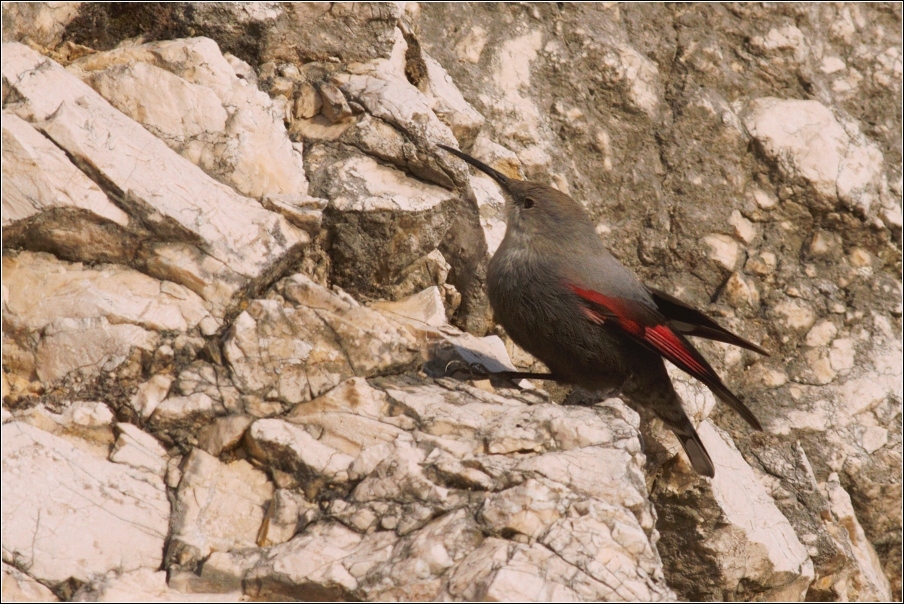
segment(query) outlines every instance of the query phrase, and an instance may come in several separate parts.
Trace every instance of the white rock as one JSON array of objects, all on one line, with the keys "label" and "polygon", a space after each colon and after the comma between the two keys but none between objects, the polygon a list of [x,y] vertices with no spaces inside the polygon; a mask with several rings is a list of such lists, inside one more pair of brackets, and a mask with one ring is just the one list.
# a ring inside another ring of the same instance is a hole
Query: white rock
[{"label": "white rock", "polygon": [[888,441],[888,430],[878,426],[870,426],[865,429],[861,438],[861,444],[866,451],[871,454],[885,446]]},{"label": "white rock", "polygon": [[829,356],[825,350],[817,349],[811,349],[804,354],[804,358],[808,365],[810,374],[808,378],[812,379],[812,383],[823,385],[831,382],[837,377],[837,371],[833,369]]},{"label": "white rock", "polygon": [[269,97],[237,76],[231,64],[220,52],[215,42],[207,38],[190,38],[180,40],[162,41],[90,55],[75,62],[72,70],[78,73],[112,104],[159,136],[178,152],[214,177],[245,195],[256,198],[269,194],[306,195],[307,187],[300,148],[288,139],[282,119]]},{"label": "white rock", "polygon": [[824,347],[830,344],[837,334],[837,329],[833,322],[823,319],[816,323],[807,334],[805,341],[805,345],[811,347]]},{"label": "white rock", "polygon": [[[370,114],[417,136],[455,146],[456,142],[451,129],[439,119],[432,109],[436,102],[409,83],[404,73],[406,43],[400,30],[396,29],[396,39],[392,55],[387,59],[376,59],[367,63],[350,66],[352,72],[334,75],[334,81],[350,100],[360,103]],[[456,111],[457,115],[446,114],[462,125],[474,119],[472,115],[462,113],[464,106],[458,103],[447,87],[444,79],[435,83],[435,93],[442,95],[443,106],[439,110]],[[434,75],[439,76],[439,72],[435,71]]]},{"label": "white rock", "polygon": [[315,397],[355,374],[369,376],[408,365],[414,361],[415,353],[410,349],[414,341],[407,333],[392,325],[378,312],[359,305],[348,297],[342,297],[316,284],[305,275],[296,274],[281,283],[285,297],[297,303],[295,307],[272,300],[255,300],[235,321],[224,347],[225,355],[233,370],[236,385],[243,393],[264,395],[290,403],[298,403]]},{"label": "white rock", "polygon": [[748,383],[761,384],[768,388],[777,388],[787,383],[788,378],[785,372],[780,369],[766,366],[764,363],[758,363],[750,368],[751,376]]},{"label": "white rock", "polygon": [[340,525],[332,523],[319,523],[286,544],[275,546],[266,565],[258,569],[257,573],[249,576],[249,593],[255,597],[270,599],[272,593],[287,593],[298,599],[311,599],[316,593],[329,600],[339,599],[358,587],[357,581],[343,565],[343,559],[353,553],[362,540],[362,536]]},{"label": "white rock", "polygon": [[55,602],[59,600],[52,591],[26,574],[3,562],[2,567],[2,593],[3,601],[12,602]]},{"label": "white rock", "polygon": [[113,441],[113,423],[114,417],[108,406],[101,402],[75,401],[67,404],[60,413],[54,413],[44,405],[39,405],[16,412],[14,419],[25,422],[44,431],[63,437],[79,449],[104,457]]},{"label": "white rock", "polygon": [[153,376],[150,380],[139,385],[129,404],[145,420],[151,416],[158,406],[166,397],[174,380],[171,376],[163,374],[158,374]]},{"label": "white rock", "polygon": [[30,331],[36,331],[61,318],[84,319],[108,319],[111,323],[136,325],[154,331],[187,331],[196,327],[209,313],[200,297],[183,287],[173,283],[162,282],[134,270],[119,266],[107,265],[91,268],[79,263],[64,263],[47,254],[24,252],[15,257],[5,256],[3,260],[4,283],[11,289],[4,306]]},{"label": "white rock", "polygon": [[103,371],[113,371],[125,361],[133,349],[154,350],[159,342],[159,335],[135,325],[123,324],[112,324],[104,317],[97,319],[59,319],[45,327],[34,352],[38,378],[45,384],[51,384],[75,371],[89,378]]},{"label": "white rock", "polygon": [[298,405],[286,416],[286,420],[316,434],[318,442],[355,459],[358,474],[364,471],[360,467],[368,465],[359,459],[366,452],[372,453],[384,445],[393,443],[407,429],[411,429],[412,425],[398,417],[389,416],[389,405],[384,392],[372,388],[363,378],[354,378],[344,382],[318,399]]},{"label": "white rock", "polygon": [[855,364],[855,358],[854,341],[849,338],[838,338],[832,344],[829,356],[832,368],[836,371],[841,372],[846,372],[854,368]]},{"label": "white rock", "polygon": [[727,270],[731,271],[735,270],[741,255],[741,248],[739,244],[729,236],[720,234],[704,236],[701,241],[708,249],[708,257]]},{"label": "white rock", "polygon": [[[346,500],[335,500],[328,510],[333,519],[319,522],[274,549],[243,579],[250,595],[267,598],[279,593],[307,599],[318,593],[334,598],[387,599],[470,597],[507,585],[481,563],[486,553],[480,544],[486,531],[508,535],[512,540],[497,540],[519,552],[518,539],[545,539],[542,558],[512,565],[540,578],[539,591],[559,596],[665,598],[671,597],[649,537],[655,523],[645,492],[635,414],[615,403],[595,409],[546,405],[529,406],[446,379],[442,386],[429,381],[391,378],[373,383],[355,377],[315,400],[297,405],[285,419],[258,420],[249,431],[248,441],[254,458],[304,479],[309,488],[319,482],[339,489],[347,477],[359,482]],[[480,514],[476,513],[481,501],[462,490],[463,485],[477,492],[491,490]]]},{"label": "white rock", "polygon": [[766,210],[773,208],[778,202],[775,196],[758,188],[753,188],[750,195],[759,208]]},{"label": "white rock", "polygon": [[829,209],[834,208],[839,201],[851,207],[856,207],[868,212],[872,204],[876,202],[883,168],[883,157],[878,148],[864,137],[855,126],[840,123],[829,109],[816,100],[785,100],[773,98],[761,98],[750,101],[741,115],[745,125],[752,137],[759,141],[768,155],[777,161],[779,167],[786,176],[803,180],[812,186],[822,207]]},{"label": "white rock", "polygon": [[485,501],[480,512],[480,518],[495,534],[518,533],[527,536],[531,542],[546,534],[555,522],[562,518],[566,511],[568,491],[562,488],[553,489],[534,479],[529,479],[525,483],[490,495]]},{"label": "white rock", "polygon": [[604,38],[600,69],[605,79],[626,89],[628,102],[634,107],[653,119],[657,119],[662,89],[656,64],[636,49],[620,41]]},{"label": "white rock", "polygon": [[82,2],[44,2],[42,3],[23,3],[11,4],[4,8],[4,40],[15,40],[25,42],[30,42],[37,45],[50,48],[56,47],[62,39],[67,26],[79,13]]},{"label": "white rock", "polygon": [[787,50],[792,50],[799,61],[806,56],[807,47],[803,32],[796,27],[790,25],[783,27],[770,29],[766,35],[760,36],[752,36],[749,43],[754,50],[759,54],[770,56],[776,56],[780,51]]},{"label": "white rock", "polygon": [[765,251],[754,257],[750,257],[745,265],[745,269],[755,274],[762,276],[766,276],[771,274],[775,271],[777,264],[777,258],[773,252]]},{"label": "white rock", "polygon": [[468,29],[466,35],[459,40],[454,47],[454,51],[456,55],[460,60],[475,64],[479,63],[482,54],[488,40],[487,31],[478,25]]},{"label": "white rock", "polygon": [[495,87],[493,98],[482,99],[489,112],[487,118],[496,125],[495,130],[503,142],[519,143],[518,156],[524,165],[531,168],[547,168],[550,159],[548,145],[543,136],[544,125],[540,110],[527,93],[531,86],[531,64],[535,61],[542,46],[543,36],[538,29],[505,41],[498,46],[492,61],[492,82]]},{"label": "white rock", "polygon": [[268,519],[266,536],[261,541],[265,541],[264,545],[273,545],[287,542],[300,530],[320,515],[317,505],[306,501],[303,494],[285,489],[276,489],[271,505],[272,509],[268,509]]},{"label": "white rock", "polygon": [[[178,151],[188,143],[206,134],[219,132],[225,129],[228,116],[217,95],[209,88],[190,83],[156,66],[143,62],[130,62],[123,64],[115,64],[105,69],[85,73],[83,80],[115,107],[140,123],[152,133]],[[147,53],[138,47],[127,49],[128,56],[140,56]],[[93,65],[103,58],[93,54],[90,59]],[[112,51],[122,55],[124,51]]]},{"label": "white rock", "polygon": [[48,254],[22,252],[15,256],[8,255],[3,258],[4,285],[10,288],[4,303],[4,314],[9,317],[7,328],[29,343],[35,356],[38,376],[44,384],[49,384],[76,370],[85,375],[93,375],[103,370],[113,370],[128,357],[133,347],[153,351],[159,340],[157,330],[187,331],[195,328],[205,319],[213,320],[200,297],[181,286],[156,280],[131,269],[110,265],[92,268],[60,261]]},{"label": "white rock", "polygon": [[264,196],[261,201],[262,205],[269,210],[280,213],[294,225],[312,234],[316,234],[319,230],[321,225],[323,209],[329,204],[328,200],[308,196],[290,195],[278,195],[270,194]]},{"label": "white rock", "polygon": [[201,425],[206,425],[216,416],[225,415],[227,411],[222,403],[212,398],[207,393],[198,392],[185,396],[170,396],[159,404],[150,417],[149,422],[154,428],[159,429],[175,430],[181,427],[187,428],[194,434]]},{"label": "white rock", "polygon": [[842,241],[838,233],[831,233],[823,231],[818,231],[814,236],[810,243],[809,248],[810,253],[816,256],[830,256],[838,254],[841,250]]},{"label": "white rock", "polygon": [[214,552],[205,560],[201,570],[200,579],[194,579],[203,583],[204,590],[196,590],[210,593],[226,593],[234,591],[241,593],[242,587],[242,581],[246,572],[256,564],[261,558],[261,549],[241,552],[228,553],[224,552]]},{"label": "white rock", "polygon": [[370,306],[379,311],[389,318],[404,323],[414,322],[436,327],[447,324],[446,314],[443,300],[438,287],[434,286],[421,292],[397,301],[377,301]]},{"label": "white rock", "polygon": [[735,210],[730,216],[729,223],[734,227],[736,236],[746,243],[749,244],[755,239],[758,233],[754,224],[742,215],[739,211]]},{"label": "white rock", "polygon": [[814,577],[813,564],[790,524],[775,505],[773,500],[742,456],[707,420],[697,430],[716,466],[715,476],[712,480],[712,493],[724,515],[725,528],[718,529],[710,542],[722,552],[719,562],[724,574],[722,581],[727,585],[735,585],[745,579],[754,580],[789,599],[803,600],[807,589]]},{"label": "white rock", "polygon": [[740,272],[733,272],[725,284],[723,291],[730,304],[736,308],[748,307],[755,308],[759,306],[760,296],[755,284],[743,277]]},{"label": "white rock", "polygon": [[888,579],[883,569],[883,565],[858,520],[849,495],[839,483],[838,475],[833,473],[825,484],[826,494],[831,506],[831,512],[847,530],[849,534],[855,560],[858,566],[859,576],[854,580],[860,585],[859,596],[862,600],[891,601],[891,590]]},{"label": "white rock", "polygon": [[[603,503],[594,502],[588,505],[579,505],[570,511],[569,517],[559,520],[542,539],[543,544],[565,561],[582,570],[599,584],[594,599],[612,600],[617,599],[648,601],[671,599],[672,593],[663,584],[657,553],[647,539],[644,530],[632,513]],[[592,581],[585,580],[587,584],[593,585]],[[577,587],[578,593],[585,591]]]},{"label": "white rock", "polygon": [[2,196],[2,222],[4,230],[15,222],[33,217],[57,208],[87,211],[97,217],[124,227],[129,225],[129,217],[110,201],[102,190],[69,160],[61,150],[29,124],[15,115],[4,112],[2,126],[3,148],[2,172],[4,185]]},{"label": "white rock", "polygon": [[428,88],[428,95],[432,97],[434,102],[432,109],[438,118],[449,127],[457,140],[471,140],[485,122],[485,118],[472,107],[464,98],[448,74],[438,62],[421,51],[427,68]]},{"label": "white rock", "polygon": [[84,582],[110,570],[158,569],[162,561],[162,548],[169,529],[169,504],[162,483],[158,487],[142,479],[141,473],[123,465],[111,463],[78,450],[62,439],[20,422],[3,424],[3,466],[2,479],[3,549],[21,563],[28,565],[31,575],[43,583],[53,585],[71,578]]},{"label": "white rock", "polygon": [[828,56],[823,58],[822,62],[820,65],[820,69],[823,73],[830,74],[846,69],[847,67],[846,63],[840,58],[833,56]]},{"label": "white rock", "polygon": [[380,164],[370,157],[359,156],[336,162],[328,167],[330,186],[325,190],[331,206],[342,212],[354,211],[359,212],[388,211],[421,212],[429,210],[444,202],[452,200],[455,194],[446,189],[411,178],[400,170]]},{"label": "white rock", "polygon": [[173,514],[172,536],[167,555],[198,561],[215,551],[226,552],[235,549],[255,547],[257,536],[264,518],[264,505],[272,499],[274,487],[265,474],[242,459],[226,464],[197,448],[192,450],[184,464],[183,475],[177,491]]},{"label": "white rock", "polygon": [[773,312],[783,318],[782,322],[787,327],[797,331],[802,331],[807,330],[816,322],[816,315],[810,306],[803,301],[790,299],[787,299],[780,302],[773,307]]},{"label": "white rock", "polygon": [[95,92],[56,64],[22,45],[6,43],[3,47],[3,74],[23,99],[18,115],[41,121],[40,129],[71,156],[89,163],[112,185],[127,193],[120,201],[149,227],[158,230],[168,238],[198,243],[162,243],[154,246],[145,262],[145,268],[150,274],[181,283],[221,309],[229,305],[234,294],[263,275],[276,263],[308,239],[280,216],[265,210],[255,202],[214,181],[191,163],[172,152],[165,144],[135,122],[117,111]]},{"label": "white rock", "polygon": [[114,571],[95,579],[76,593],[75,601],[118,602],[231,602],[242,601],[242,592],[237,589],[231,592],[210,594],[190,593],[171,588],[167,583],[167,572],[150,569],[141,569],[133,571],[120,573]]},{"label": "white rock", "polygon": [[860,268],[867,267],[872,264],[872,258],[868,251],[861,248],[853,248],[849,255],[850,261],[852,266]]},{"label": "white rock", "polygon": [[145,470],[161,478],[165,476],[167,468],[167,457],[166,450],[156,439],[133,424],[119,422],[116,426],[118,436],[109,457],[112,462],[126,464],[138,470]]},{"label": "white rock", "polygon": [[254,419],[246,415],[228,415],[230,416],[217,418],[210,424],[202,428],[198,436],[199,446],[213,456],[218,456],[225,450],[231,449],[238,445],[245,432]]},{"label": "white rock", "polygon": [[348,470],[355,458],[338,451],[332,447],[321,443],[302,428],[280,419],[263,419],[255,422],[248,431],[249,446],[253,456],[286,472],[319,477],[335,483],[347,482],[349,478]]}]

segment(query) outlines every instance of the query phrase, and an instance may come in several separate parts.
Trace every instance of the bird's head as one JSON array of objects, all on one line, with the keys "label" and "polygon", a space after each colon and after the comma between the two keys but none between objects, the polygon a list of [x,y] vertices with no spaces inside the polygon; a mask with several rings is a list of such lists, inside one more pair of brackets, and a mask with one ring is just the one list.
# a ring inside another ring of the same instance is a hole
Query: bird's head
[{"label": "bird's head", "polygon": [[509,230],[516,228],[530,235],[556,235],[566,237],[589,229],[593,232],[593,226],[583,207],[567,195],[547,185],[508,177],[478,160],[462,152],[444,145],[438,145],[491,177],[497,182],[507,195],[506,204],[506,222]]}]

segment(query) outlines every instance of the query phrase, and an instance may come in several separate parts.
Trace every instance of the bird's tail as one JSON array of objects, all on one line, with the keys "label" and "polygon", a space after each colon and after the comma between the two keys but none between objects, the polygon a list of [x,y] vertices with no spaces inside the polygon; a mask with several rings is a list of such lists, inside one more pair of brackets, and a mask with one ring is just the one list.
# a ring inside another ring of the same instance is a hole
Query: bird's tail
[{"label": "bird's tail", "polygon": [[694,469],[698,474],[712,478],[715,472],[713,463],[692,423],[685,416],[685,421],[680,427],[670,426],[680,441]]}]

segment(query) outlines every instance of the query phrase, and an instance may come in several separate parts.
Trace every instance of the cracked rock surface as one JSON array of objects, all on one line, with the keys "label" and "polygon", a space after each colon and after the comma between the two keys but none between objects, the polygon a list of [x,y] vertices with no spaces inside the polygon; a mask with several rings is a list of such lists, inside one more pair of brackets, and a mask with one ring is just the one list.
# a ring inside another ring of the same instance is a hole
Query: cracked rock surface
[{"label": "cracked rock surface", "polygon": [[[3,4],[2,560],[4,601],[473,600],[752,600],[887,601],[901,597],[902,339],[901,5],[887,4],[615,4],[15,3]],[[769,358],[708,341],[699,348],[762,421],[766,431],[753,434],[703,387],[675,369],[672,378],[717,467],[714,480],[695,475],[671,431],[622,402],[548,383],[487,378],[482,370],[546,370],[495,325],[485,292],[486,265],[505,233],[505,198],[497,185],[436,146],[456,146],[511,177],[547,182],[583,203],[609,249],[644,281],[688,301],[770,352]]]}]

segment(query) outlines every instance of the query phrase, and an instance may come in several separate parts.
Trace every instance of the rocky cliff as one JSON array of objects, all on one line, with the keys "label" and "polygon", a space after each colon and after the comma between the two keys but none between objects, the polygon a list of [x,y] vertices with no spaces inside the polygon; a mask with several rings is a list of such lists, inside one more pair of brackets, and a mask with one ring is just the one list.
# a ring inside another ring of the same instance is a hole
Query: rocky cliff
[{"label": "rocky cliff", "polygon": [[[110,3],[4,3],[2,93],[3,364],[2,495],[4,600],[475,599],[538,600],[886,600],[901,597],[902,459],[902,13],[900,4],[833,5]],[[550,384],[508,384],[479,379],[467,367],[541,369],[494,325],[485,292],[485,269],[505,230],[501,190],[435,146],[456,145],[506,173],[549,183],[583,202],[611,251],[642,279],[705,310],[772,354],[767,358],[709,341],[699,347],[767,428],[757,435],[678,370],[673,377],[717,466],[714,480],[696,476],[669,430],[616,399],[586,401]]]}]

